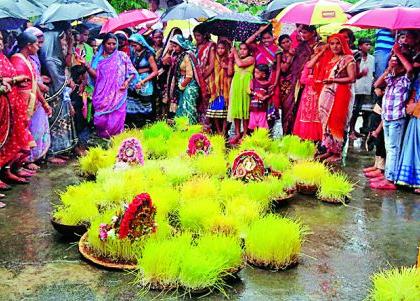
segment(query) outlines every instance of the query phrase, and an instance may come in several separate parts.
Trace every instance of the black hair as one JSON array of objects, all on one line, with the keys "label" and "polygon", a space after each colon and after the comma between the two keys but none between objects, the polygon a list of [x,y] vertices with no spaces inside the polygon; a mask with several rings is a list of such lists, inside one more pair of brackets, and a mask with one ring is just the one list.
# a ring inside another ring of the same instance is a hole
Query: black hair
[{"label": "black hair", "polygon": [[29,32],[24,32],[17,36],[17,44],[20,50],[29,45],[36,43],[38,39],[37,38],[35,35]]},{"label": "black hair", "polygon": [[316,34],[316,27],[313,25],[302,25],[301,30],[305,30],[309,32],[315,32]]},{"label": "black hair", "polygon": [[279,36],[278,41],[279,46],[283,40],[287,39],[291,39],[289,35],[287,34],[283,34]]},{"label": "black hair", "polygon": [[346,33],[349,39],[349,43],[351,49],[352,48],[354,47],[354,44],[356,40],[356,38],[352,30],[348,28],[342,28],[338,33],[342,34],[345,33]]},{"label": "black hair", "polygon": [[118,34],[116,35],[112,33],[107,33],[103,38],[102,44],[105,45],[106,42],[111,39],[116,39],[114,40],[118,41]]},{"label": "black hair", "polygon": [[261,32],[260,37],[262,38],[263,35],[268,34],[273,37],[273,28],[271,24],[270,25],[270,26]]},{"label": "black hair", "polygon": [[152,31],[151,35],[152,37],[156,34],[159,33],[163,35],[164,35],[164,32],[160,29],[156,29]]},{"label": "black hair", "polygon": [[361,46],[361,45],[366,43],[371,44],[371,39],[363,37],[358,40],[358,45]]},{"label": "black hair", "polygon": [[80,76],[84,75],[87,71],[87,68],[84,66],[80,65],[76,65],[72,67],[71,68],[70,73],[71,71],[71,76],[72,80],[76,83],[80,77]]},{"label": "black hair", "polygon": [[265,75],[266,80],[269,77],[270,73],[270,69],[268,65],[264,64],[258,64],[254,67],[261,72],[263,72]]},{"label": "black hair", "polygon": [[157,6],[160,6],[160,0],[149,0],[149,3],[152,3],[153,2],[157,4]]},{"label": "black hair", "polygon": [[94,40],[96,43],[96,39],[93,37],[89,37],[87,41],[87,44],[91,45],[89,44],[92,43]]},{"label": "black hair", "polygon": [[85,31],[89,31],[89,27],[84,24],[80,24],[76,26],[75,29],[78,33],[81,33]]},{"label": "black hair", "polygon": [[[118,33],[114,35],[117,40],[120,40],[127,41],[128,39],[125,35],[121,33]],[[105,36],[104,41],[106,37],[107,36]]]},{"label": "black hair", "polygon": [[239,46],[239,47],[243,45],[245,45],[247,47],[248,51],[248,55],[251,56],[252,56],[252,50],[250,46],[244,41],[245,42],[241,42]]}]

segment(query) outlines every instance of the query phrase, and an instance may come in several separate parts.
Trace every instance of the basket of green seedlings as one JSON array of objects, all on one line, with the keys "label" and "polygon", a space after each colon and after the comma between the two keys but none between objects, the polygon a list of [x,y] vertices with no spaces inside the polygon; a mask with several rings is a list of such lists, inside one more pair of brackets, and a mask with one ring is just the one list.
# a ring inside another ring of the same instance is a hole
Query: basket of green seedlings
[{"label": "basket of green seedlings", "polygon": [[373,285],[367,298],[370,301],[393,301],[397,300],[412,301],[416,301],[420,300],[420,269],[415,267],[402,267],[383,271],[375,274],[371,277]]},{"label": "basket of green seedlings", "polygon": [[270,152],[265,155],[263,159],[265,164],[269,169],[271,175],[274,176],[281,177],[284,172],[291,167],[291,164],[289,159],[285,154],[279,153],[272,153]]},{"label": "basket of green seedlings", "polygon": [[135,283],[138,283],[147,289],[155,289],[164,291],[168,291],[176,289],[182,291],[184,295],[199,294],[208,293],[212,291],[219,291],[224,292],[227,277],[236,275],[243,266],[242,252],[239,241],[236,237],[222,235],[206,234],[194,239],[191,233],[187,232],[172,238],[161,240],[153,239],[149,239],[145,244],[142,252],[138,259],[138,272]]},{"label": "basket of green seedlings", "polygon": [[291,169],[288,169],[282,174],[281,179],[284,191],[285,191],[287,195],[291,196],[295,195],[297,189],[296,188],[296,179]]},{"label": "basket of green seedlings", "polygon": [[343,204],[348,201],[350,197],[350,193],[353,191],[354,187],[353,183],[351,183],[347,176],[341,173],[333,173],[325,176],[321,179],[321,183],[317,192],[317,198],[324,202],[336,204]]},{"label": "basket of green seedlings", "polygon": [[313,161],[304,161],[296,163],[292,168],[291,171],[293,175],[296,180],[296,187],[298,192],[302,194],[311,195],[315,195],[323,177],[329,175],[330,173],[327,167],[323,164],[319,162]]},{"label": "basket of green seedlings", "polygon": [[118,150],[116,149],[105,149],[99,146],[95,147],[90,147],[86,155],[79,158],[79,163],[80,169],[82,176],[86,177],[90,179],[94,179],[97,173],[100,169],[113,166],[115,163]]},{"label": "basket of green seedlings", "polygon": [[282,137],[278,143],[278,146],[281,152],[287,155],[291,160],[296,161],[309,160],[313,159],[316,151],[315,144],[311,141],[305,140],[301,140],[298,136],[290,135]]},{"label": "basket of green seedlings", "polygon": [[245,240],[245,253],[247,261],[252,265],[260,268],[277,271],[286,269],[290,267],[295,266],[298,262],[303,240],[306,233],[306,228],[300,222],[270,214],[254,222],[250,227]]}]

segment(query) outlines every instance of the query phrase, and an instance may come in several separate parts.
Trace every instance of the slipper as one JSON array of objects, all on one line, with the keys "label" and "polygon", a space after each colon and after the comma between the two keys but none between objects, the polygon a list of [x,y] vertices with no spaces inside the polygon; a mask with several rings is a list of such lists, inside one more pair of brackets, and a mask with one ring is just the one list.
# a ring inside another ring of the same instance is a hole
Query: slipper
[{"label": "slipper", "polygon": [[5,197],[5,195],[0,193],[0,199]]},{"label": "slipper", "polygon": [[9,185],[1,181],[0,182],[0,191],[8,191],[12,189],[13,188]]},{"label": "slipper", "polygon": [[387,190],[397,190],[397,186],[395,184],[391,183],[387,180],[385,180],[385,181],[373,183],[370,184],[370,187],[374,189]]},{"label": "slipper", "polygon": [[0,202],[0,208],[2,208],[6,207],[6,204],[2,202]]},{"label": "slipper", "polygon": [[385,180],[385,177],[382,175],[374,178],[370,178],[369,181],[371,183],[373,183],[383,181]]},{"label": "slipper", "polygon": [[32,171],[36,171],[40,169],[40,166],[39,166],[34,163],[30,163],[26,165],[25,168]]},{"label": "slipper", "polygon": [[372,166],[370,167],[364,168],[363,171],[365,174],[369,172],[372,172],[378,170],[376,167]]},{"label": "slipper", "polygon": [[364,175],[368,178],[375,178],[381,176],[383,176],[382,172],[380,170],[376,170],[376,171],[369,172]]}]

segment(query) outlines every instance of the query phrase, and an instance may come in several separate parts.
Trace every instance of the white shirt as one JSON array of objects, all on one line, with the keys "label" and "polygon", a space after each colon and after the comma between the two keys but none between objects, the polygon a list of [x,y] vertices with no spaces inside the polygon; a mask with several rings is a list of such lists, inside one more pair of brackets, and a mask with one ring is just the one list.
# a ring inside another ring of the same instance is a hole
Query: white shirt
[{"label": "white shirt", "polygon": [[364,95],[370,95],[371,93],[374,78],[373,75],[375,68],[374,58],[372,55],[368,54],[367,55],[366,59],[361,58],[360,66],[359,70],[362,71],[367,68],[368,70],[367,75],[366,75],[361,78],[356,80],[355,87],[355,94]]}]

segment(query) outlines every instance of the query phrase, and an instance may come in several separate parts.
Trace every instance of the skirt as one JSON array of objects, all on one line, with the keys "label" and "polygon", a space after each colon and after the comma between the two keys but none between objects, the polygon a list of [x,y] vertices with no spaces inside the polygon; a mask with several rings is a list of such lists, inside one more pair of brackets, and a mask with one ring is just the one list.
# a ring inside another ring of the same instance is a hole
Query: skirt
[{"label": "skirt", "polygon": [[210,118],[225,119],[227,118],[227,109],[226,102],[223,96],[217,96],[209,105],[209,107],[207,111],[206,117]]}]

